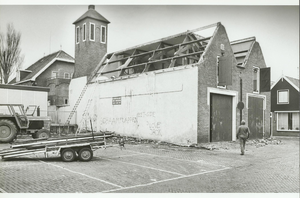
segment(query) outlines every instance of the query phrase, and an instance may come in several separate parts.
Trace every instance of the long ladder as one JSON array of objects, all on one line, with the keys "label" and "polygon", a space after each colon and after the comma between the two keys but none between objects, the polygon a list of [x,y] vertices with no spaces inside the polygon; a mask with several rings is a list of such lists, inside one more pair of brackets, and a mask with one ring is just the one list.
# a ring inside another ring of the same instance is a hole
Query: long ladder
[{"label": "long ladder", "polygon": [[93,100],[91,97],[89,100],[88,98],[88,101],[82,116],[82,118],[79,125],[78,126],[78,127],[75,133],[75,137],[79,132],[80,134],[80,132],[83,127],[84,122],[86,121],[86,116],[87,118],[89,108]]},{"label": "long ladder", "polygon": [[65,125],[69,125],[70,121],[75,113],[77,109],[77,108],[79,105],[81,101],[81,100],[83,97],[88,87],[88,84],[86,84],[81,92],[81,93],[72,110],[67,119],[65,123]]}]

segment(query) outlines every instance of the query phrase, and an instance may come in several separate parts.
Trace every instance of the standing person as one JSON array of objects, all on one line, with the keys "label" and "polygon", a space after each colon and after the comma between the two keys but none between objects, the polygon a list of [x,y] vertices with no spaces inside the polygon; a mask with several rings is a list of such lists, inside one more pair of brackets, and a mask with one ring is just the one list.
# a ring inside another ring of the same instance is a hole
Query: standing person
[{"label": "standing person", "polygon": [[243,120],[242,119],[241,124],[238,128],[236,137],[237,137],[238,140],[239,138],[241,150],[241,155],[244,155],[245,149],[245,144],[247,139],[249,138],[250,134],[250,130],[248,126],[244,124],[247,123]]}]

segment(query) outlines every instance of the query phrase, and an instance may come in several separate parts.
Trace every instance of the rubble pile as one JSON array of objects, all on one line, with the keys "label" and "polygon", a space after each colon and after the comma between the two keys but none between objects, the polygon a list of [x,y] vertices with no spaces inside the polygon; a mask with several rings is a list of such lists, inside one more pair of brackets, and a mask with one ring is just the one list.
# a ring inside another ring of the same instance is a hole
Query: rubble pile
[{"label": "rubble pile", "polygon": [[[124,138],[125,145],[126,144],[149,144],[153,146],[154,147],[168,146],[169,147],[192,147],[197,149],[214,150],[224,150],[239,149],[240,147],[239,141],[235,141],[217,142],[213,142],[196,144],[192,144],[187,146],[185,145],[179,145],[171,143],[160,141],[148,139],[143,139],[135,137],[131,137],[123,136],[125,137],[117,136],[119,137],[115,137],[111,138],[112,143],[118,143],[118,142],[120,138]],[[279,145],[283,143],[281,142],[283,141],[272,138],[265,138],[263,139],[259,139],[249,140],[248,139],[246,144],[250,146],[254,146],[258,148],[261,147],[268,145]]]},{"label": "rubble pile", "polygon": [[248,140],[247,144],[256,146],[257,147],[262,147],[270,144],[274,145],[278,145],[283,143],[281,142],[283,141],[272,138],[266,138],[262,139],[258,139],[252,140]]}]

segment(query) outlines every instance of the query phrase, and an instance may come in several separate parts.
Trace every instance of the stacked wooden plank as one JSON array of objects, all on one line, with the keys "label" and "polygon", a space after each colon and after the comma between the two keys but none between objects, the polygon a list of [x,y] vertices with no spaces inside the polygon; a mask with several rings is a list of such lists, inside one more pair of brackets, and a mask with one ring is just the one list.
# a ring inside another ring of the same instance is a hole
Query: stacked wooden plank
[{"label": "stacked wooden plank", "polygon": [[44,139],[24,140],[20,141],[20,140],[17,141],[12,144],[11,145],[9,149],[6,149],[0,150],[0,155],[3,159],[4,158],[33,154],[46,152],[49,148],[62,148],[86,145],[92,145],[94,144],[98,146],[105,145],[106,143],[106,138],[114,137],[113,133],[94,133],[92,134],[85,134],[81,135],[64,137]]}]

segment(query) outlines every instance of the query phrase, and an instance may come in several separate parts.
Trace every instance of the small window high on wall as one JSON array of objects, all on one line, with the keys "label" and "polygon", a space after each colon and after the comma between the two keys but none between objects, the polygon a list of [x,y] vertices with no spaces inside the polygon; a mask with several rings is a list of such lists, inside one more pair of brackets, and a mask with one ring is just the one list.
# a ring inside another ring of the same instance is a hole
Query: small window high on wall
[{"label": "small window high on wall", "polygon": [[260,92],[260,83],[259,85],[260,81],[260,69],[258,67],[254,67],[253,70],[253,92],[258,93]]},{"label": "small window high on wall", "polygon": [[90,23],[90,39],[91,41],[95,41],[95,24],[94,23]]},{"label": "small window high on wall", "polygon": [[83,26],[83,41],[86,41],[86,23],[84,23]]},{"label": "small window high on wall", "polygon": [[80,43],[79,42],[80,34],[80,28],[78,27],[76,27],[76,44]]},{"label": "small window high on wall", "polygon": [[101,26],[101,43],[106,43],[106,27],[105,26]]},{"label": "small window high on wall", "polygon": [[277,93],[277,104],[289,104],[289,90],[278,90]]}]

